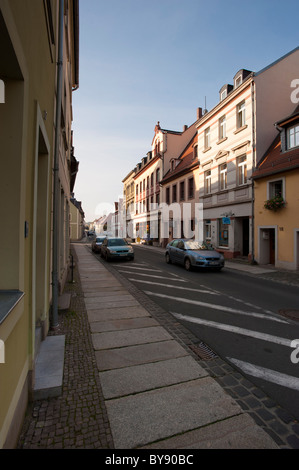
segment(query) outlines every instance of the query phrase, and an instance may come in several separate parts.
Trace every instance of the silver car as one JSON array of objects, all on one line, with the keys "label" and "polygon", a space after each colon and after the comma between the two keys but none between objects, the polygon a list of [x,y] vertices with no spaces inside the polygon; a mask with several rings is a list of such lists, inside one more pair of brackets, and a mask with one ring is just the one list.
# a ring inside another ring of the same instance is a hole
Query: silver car
[{"label": "silver car", "polygon": [[112,259],[123,259],[134,260],[134,251],[132,246],[128,244],[126,240],[122,238],[112,237],[106,237],[101,246],[101,257],[108,261]]},{"label": "silver car", "polygon": [[165,259],[167,263],[176,263],[184,265],[185,269],[189,271],[194,267],[210,269],[214,269],[219,271],[223,268],[225,263],[223,255],[219,253],[210,245],[205,242],[199,242],[192,239],[176,239],[169,243],[166,248]]}]

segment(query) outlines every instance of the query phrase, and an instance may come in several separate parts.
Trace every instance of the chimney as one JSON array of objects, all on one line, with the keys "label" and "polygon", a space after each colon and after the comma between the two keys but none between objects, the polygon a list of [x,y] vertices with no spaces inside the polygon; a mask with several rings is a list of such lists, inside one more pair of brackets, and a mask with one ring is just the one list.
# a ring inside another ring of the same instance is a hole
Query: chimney
[{"label": "chimney", "polygon": [[188,126],[186,125],[184,125],[183,130],[184,133],[188,128]]},{"label": "chimney", "polygon": [[200,108],[197,108],[197,120],[199,120],[202,116],[202,108],[198,107]]}]

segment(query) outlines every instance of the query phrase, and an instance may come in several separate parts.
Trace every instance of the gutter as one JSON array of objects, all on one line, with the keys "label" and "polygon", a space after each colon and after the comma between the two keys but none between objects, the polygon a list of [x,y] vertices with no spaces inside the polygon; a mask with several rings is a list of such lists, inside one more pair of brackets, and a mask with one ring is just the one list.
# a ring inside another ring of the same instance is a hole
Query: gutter
[{"label": "gutter", "polygon": [[63,87],[63,46],[64,24],[64,0],[59,0],[59,34],[58,51],[57,74],[57,86],[56,109],[55,134],[54,162],[54,166],[53,170],[54,174],[53,212],[53,256],[52,279],[52,317],[51,325],[53,329],[58,328],[58,253],[59,231],[59,195],[60,191],[59,178],[59,148],[61,121],[62,85]]}]

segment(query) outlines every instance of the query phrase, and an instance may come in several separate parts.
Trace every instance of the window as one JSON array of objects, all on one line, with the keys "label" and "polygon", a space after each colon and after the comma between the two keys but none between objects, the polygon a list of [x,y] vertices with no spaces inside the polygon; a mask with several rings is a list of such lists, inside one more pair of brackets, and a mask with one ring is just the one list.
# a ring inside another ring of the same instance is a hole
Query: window
[{"label": "window", "polygon": [[237,105],[237,129],[241,128],[241,127],[245,126],[245,101],[243,101]]},{"label": "window", "polygon": [[166,204],[170,204],[170,189],[168,186],[166,189]]},{"label": "window", "polygon": [[227,189],[227,165],[226,163],[219,166],[219,188],[220,190],[224,190]]},{"label": "window", "polygon": [[210,241],[211,239],[211,220],[206,220],[205,223],[205,241]]},{"label": "window", "polygon": [[180,183],[180,201],[186,200],[185,199],[185,183],[184,181]]},{"label": "window", "polygon": [[219,140],[226,138],[226,116],[224,116],[219,119]]},{"label": "window", "polygon": [[298,124],[288,129],[288,148],[290,149],[299,146],[299,124]]},{"label": "window", "polygon": [[221,102],[223,100],[227,97],[227,90],[226,89],[222,91],[220,97]]},{"label": "window", "polygon": [[177,185],[174,185],[172,189],[172,202],[176,202],[177,200]]},{"label": "window", "polygon": [[188,183],[188,198],[190,199],[194,198],[194,178],[192,177],[193,178],[189,178]]},{"label": "window", "polygon": [[246,155],[237,158],[237,183],[238,185],[242,185],[247,183],[247,160]]},{"label": "window", "polygon": [[241,85],[242,81],[242,75],[239,75],[235,80],[235,88],[239,87]]},{"label": "window", "polygon": [[223,223],[223,219],[219,219],[218,223],[219,229],[219,246],[226,247],[228,247],[229,241],[229,227],[228,225]]},{"label": "window", "polygon": [[204,175],[205,187],[205,194],[210,194],[211,192],[211,170],[207,170]]},{"label": "window", "polygon": [[271,199],[275,197],[283,197],[283,182],[282,180],[279,180],[275,181],[269,182],[269,199]]},{"label": "window", "polygon": [[210,128],[206,128],[208,129],[205,129],[204,134],[204,149],[206,150],[210,148]]},{"label": "window", "polygon": [[160,171],[159,167],[156,171],[156,183],[158,184],[160,181]]},{"label": "window", "polygon": [[198,157],[198,145],[195,145],[193,149],[193,159],[197,159]]}]

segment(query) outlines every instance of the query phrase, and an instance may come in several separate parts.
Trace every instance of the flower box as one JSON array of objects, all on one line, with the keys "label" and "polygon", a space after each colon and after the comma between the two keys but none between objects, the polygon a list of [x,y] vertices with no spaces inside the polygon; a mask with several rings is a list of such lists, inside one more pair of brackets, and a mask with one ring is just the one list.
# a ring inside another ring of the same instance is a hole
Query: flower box
[{"label": "flower box", "polygon": [[265,200],[264,207],[265,209],[270,210],[275,212],[276,211],[286,206],[286,202],[281,196],[277,196],[275,197],[270,199],[266,201]]}]

